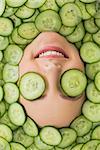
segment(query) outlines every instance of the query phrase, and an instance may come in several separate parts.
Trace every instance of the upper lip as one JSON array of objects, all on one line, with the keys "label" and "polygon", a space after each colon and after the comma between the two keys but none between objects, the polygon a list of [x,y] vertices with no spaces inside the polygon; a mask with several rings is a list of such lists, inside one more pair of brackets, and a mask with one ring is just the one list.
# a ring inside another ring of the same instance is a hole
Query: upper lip
[{"label": "upper lip", "polygon": [[34,58],[38,58],[40,54],[45,52],[48,51],[55,51],[59,52],[63,54],[65,58],[68,58],[68,56],[64,51],[62,48],[54,46],[49,46],[47,47],[46,47],[40,50],[38,50],[34,57]]}]

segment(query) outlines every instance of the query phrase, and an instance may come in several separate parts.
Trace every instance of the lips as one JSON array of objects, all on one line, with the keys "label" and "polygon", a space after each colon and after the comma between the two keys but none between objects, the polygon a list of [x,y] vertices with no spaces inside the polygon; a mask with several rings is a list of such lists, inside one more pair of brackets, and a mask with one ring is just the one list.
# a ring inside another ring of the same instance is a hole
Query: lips
[{"label": "lips", "polygon": [[[37,51],[37,53],[34,55],[34,58],[39,58],[39,55],[48,51],[55,51],[63,54],[63,57],[68,58],[68,55],[65,53],[65,51],[61,48],[55,46],[49,46],[44,48],[44,49],[41,49],[41,50]],[[47,56],[47,57],[54,56],[54,59],[56,56],[58,57],[56,54],[55,56],[54,55],[49,55],[49,56]],[[46,57],[46,56],[45,57]],[[60,57],[61,57],[61,56]]]}]

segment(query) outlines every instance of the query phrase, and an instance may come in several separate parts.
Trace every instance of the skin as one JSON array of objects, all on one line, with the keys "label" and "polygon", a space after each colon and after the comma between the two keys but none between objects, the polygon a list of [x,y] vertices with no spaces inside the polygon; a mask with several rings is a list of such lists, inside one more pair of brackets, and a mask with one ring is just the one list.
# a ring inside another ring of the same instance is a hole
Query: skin
[{"label": "skin", "polygon": [[[36,72],[42,75],[44,78],[46,82],[46,89],[42,97],[41,97],[34,101],[29,101],[25,99],[20,95],[20,103],[24,106],[27,113],[29,117],[30,117],[41,127],[45,126],[46,125],[51,125],[59,128],[69,126],[72,121],[73,120],[78,116],[80,115],[82,105],[85,99],[85,92],[84,94],[83,92],[81,96],[75,98],[71,98],[65,95],[64,94],[61,89],[60,84],[60,78],[61,74],[67,70],[72,68],[76,68],[82,71],[84,71],[84,65],[80,58],[78,50],[71,44],[62,36],[57,33],[53,32],[41,32],[33,41],[33,42],[26,47],[23,57],[19,65],[20,78],[23,74],[24,74],[31,71]],[[38,58],[34,58],[37,51],[41,50],[42,49],[47,46],[54,46],[61,47],[65,52],[67,54],[68,58],[61,57],[57,58],[52,57],[48,58],[42,58],[44,57]]]}]

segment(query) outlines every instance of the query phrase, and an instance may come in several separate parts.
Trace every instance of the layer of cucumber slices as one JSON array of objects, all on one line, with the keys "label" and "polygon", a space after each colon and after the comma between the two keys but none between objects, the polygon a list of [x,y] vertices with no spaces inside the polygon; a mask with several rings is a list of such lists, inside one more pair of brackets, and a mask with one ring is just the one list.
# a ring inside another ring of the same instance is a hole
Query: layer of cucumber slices
[{"label": "layer of cucumber slices", "polygon": [[[0,150],[100,150],[100,0],[18,0],[0,0]],[[23,56],[25,47],[30,43],[42,32],[46,32],[46,31],[50,32],[51,31],[56,32],[63,36],[71,43],[75,44],[84,63],[86,68],[85,73],[75,68],[73,68],[62,73],[59,81],[62,93],[68,97],[74,97],[81,96],[86,89],[86,98],[84,103],[82,107],[82,111],[80,115],[72,121],[69,127],[64,127],[59,129],[55,127],[51,126],[45,126],[41,128],[27,115],[25,110],[23,106],[19,103],[19,95],[23,96],[25,99],[30,101],[37,100],[42,97],[46,89],[46,81],[42,75],[35,72],[29,72],[25,74],[19,79],[19,64]],[[19,81],[19,84],[16,83]]]}]

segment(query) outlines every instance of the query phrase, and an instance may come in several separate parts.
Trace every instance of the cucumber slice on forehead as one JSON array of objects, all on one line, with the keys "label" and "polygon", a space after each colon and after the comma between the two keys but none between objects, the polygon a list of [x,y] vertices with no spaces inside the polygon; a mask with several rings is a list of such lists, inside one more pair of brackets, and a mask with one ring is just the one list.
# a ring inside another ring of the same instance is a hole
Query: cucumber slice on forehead
[{"label": "cucumber slice on forehead", "polygon": [[34,138],[34,142],[37,148],[42,150],[46,149],[44,150],[50,150],[54,147],[53,146],[45,144],[41,139],[40,136],[38,136]]},{"label": "cucumber slice on forehead", "polygon": [[61,130],[60,128],[60,132],[62,136],[62,140],[58,146],[59,147],[61,148],[65,148],[73,144],[75,141],[77,137],[77,135],[74,129],[64,128],[62,128]]},{"label": "cucumber slice on forehead", "polygon": [[41,12],[36,18],[35,23],[37,28],[40,32],[49,31],[53,31],[58,32],[60,30],[61,26],[61,20],[59,15],[57,15],[59,14],[52,10],[48,10]]},{"label": "cucumber slice on forehead", "polygon": [[82,93],[85,89],[87,84],[87,80],[85,74],[80,71],[76,69],[73,69],[69,70],[63,73],[60,80],[61,88],[63,89],[64,93],[68,95],[69,96],[73,97],[78,96],[81,94],[82,94]]},{"label": "cucumber slice on forehead", "polygon": [[71,128],[73,128],[76,132],[79,137],[82,136],[86,135],[90,130],[92,127],[92,122],[91,122],[82,115],[81,115],[75,119],[71,124]]},{"label": "cucumber slice on forehead", "polygon": [[60,17],[61,15],[62,23],[66,26],[71,26],[69,27],[74,26],[75,26],[79,24],[81,22],[82,18],[82,14],[80,9],[76,4],[72,3],[67,3],[69,4],[65,4],[60,10]]},{"label": "cucumber slice on forehead", "polygon": [[52,127],[48,126],[50,127],[47,126],[47,127],[42,128],[40,132],[40,137],[44,143],[48,144],[49,145],[55,146],[59,144],[60,144],[61,140],[61,134],[60,133],[56,128]]},{"label": "cucumber slice on forehead", "polygon": [[31,72],[24,74],[21,78],[19,82],[19,85],[20,91],[23,97],[24,97],[28,100],[33,100],[38,98],[42,96],[45,90],[45,82],[43,78],[43,77],[38,74],[34,72]]}]

